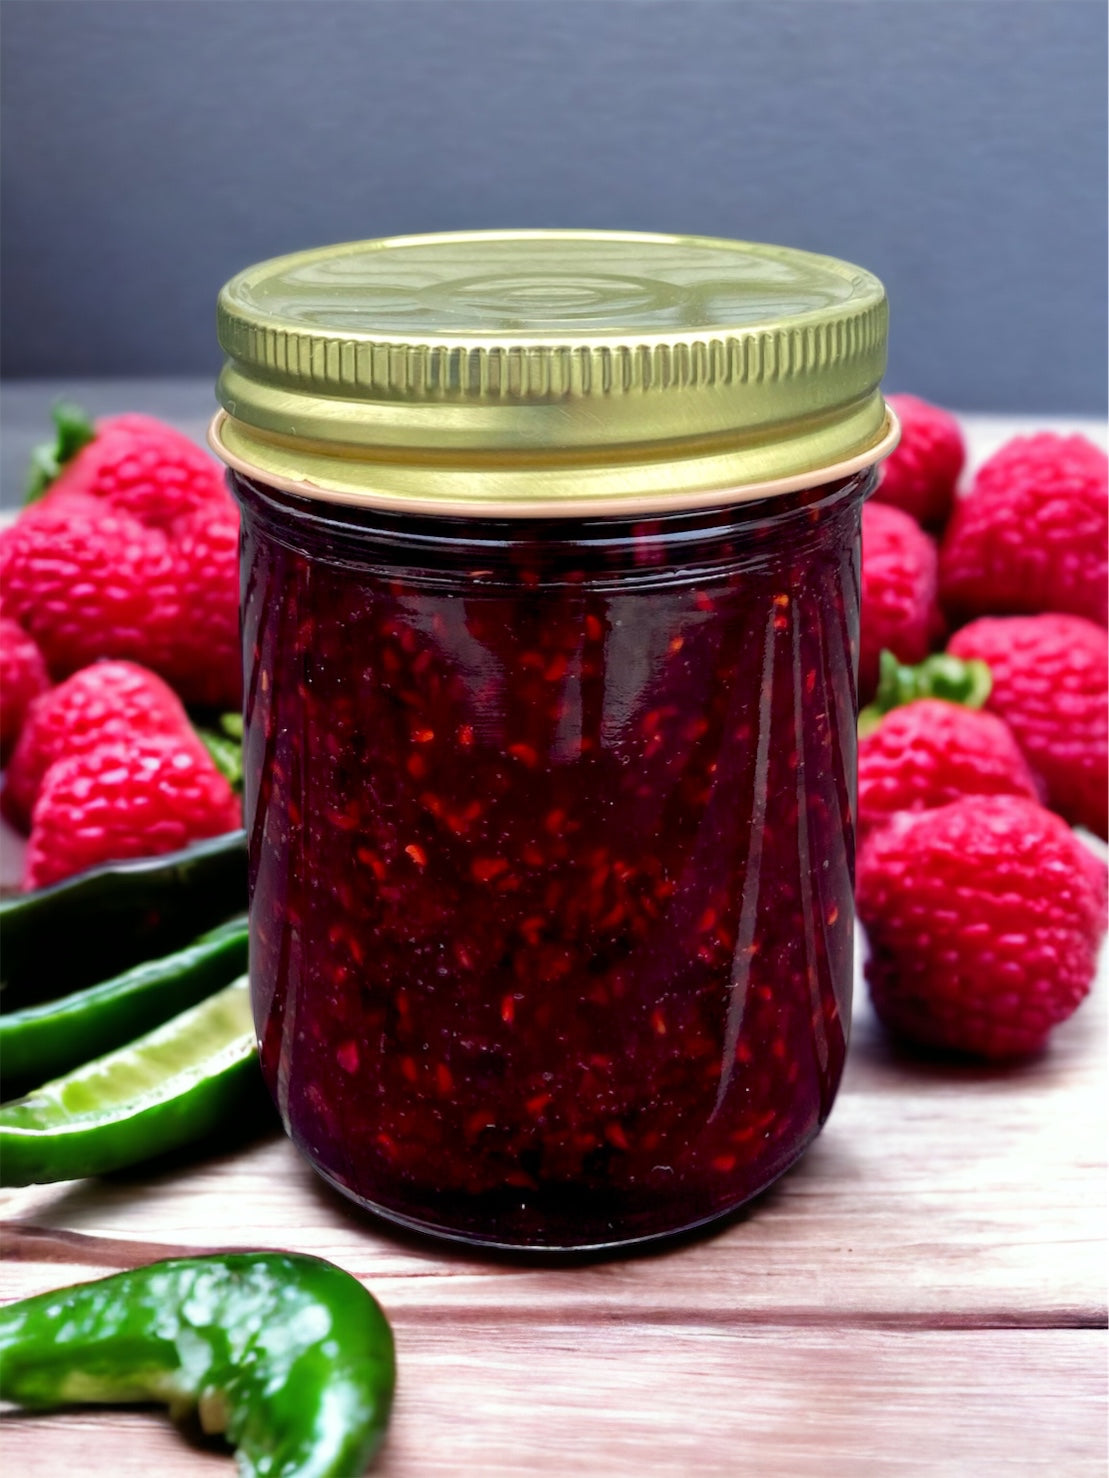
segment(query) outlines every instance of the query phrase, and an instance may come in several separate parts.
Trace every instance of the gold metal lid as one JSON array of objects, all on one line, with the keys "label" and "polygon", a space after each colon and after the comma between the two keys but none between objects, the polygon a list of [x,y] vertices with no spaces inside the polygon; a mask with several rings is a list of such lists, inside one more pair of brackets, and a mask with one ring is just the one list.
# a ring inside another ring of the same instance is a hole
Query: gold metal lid
[{"label": "gold metal lid", "polygon": [[235,276],[219,295],[218,332],[227,360],[217,388],[222,407],[209,434],[216,453],[242,472],[309,497],[415,511],[511,516],[655,511],[751,498],[848,473],[889,454],[898,433],[878,391],[886,355],[887,307],[882,284],[869,273],[836,259],[773,246],[707,238],[580,231],[512,231],[387,238],[308,251],[262,263]]}]

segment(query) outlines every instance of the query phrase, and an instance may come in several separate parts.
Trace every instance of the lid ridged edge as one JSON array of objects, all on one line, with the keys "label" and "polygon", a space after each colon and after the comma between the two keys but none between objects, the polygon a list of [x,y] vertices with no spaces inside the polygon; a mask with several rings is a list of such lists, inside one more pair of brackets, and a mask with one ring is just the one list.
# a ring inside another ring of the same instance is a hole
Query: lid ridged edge
[{"label": "lid ridged edge", "polygon": [[362,392],[379,396],[443,395],[480,398],[613,394],[757,385],[816,375],[884,351],[888,321],[885,300],[850,313],[784,329],[756,327],[711,337],[669,335],[665,342],[613,343],[555,343],[487,344],[449,340],[414,344],[374,337],[329,337],[247,321],[219,306],[220,343],[230,358],[278,383],[302,386],[307,382],[322,393]]}]

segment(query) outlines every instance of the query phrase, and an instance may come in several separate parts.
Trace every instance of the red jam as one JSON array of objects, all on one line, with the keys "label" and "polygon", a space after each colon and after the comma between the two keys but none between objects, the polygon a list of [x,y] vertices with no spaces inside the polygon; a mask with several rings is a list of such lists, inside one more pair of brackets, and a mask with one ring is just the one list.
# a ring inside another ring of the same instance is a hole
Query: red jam
[{"label": "red jam", "polygon": [[859,512],[872,476],[865,472],[834,484],[723,509],[639,519],[469,520],[399,515],[300,498],[233,475],[243,508],[247,822],[250,841],[252,974],[264,1072],[292,1139],[347,1196],[399,1222],[477,1243],[544,1248],[597,1247],[659,1236],[726,1214],[768,1185],[799,1156],[827,1118],[841,1074],[850,1011]]}]

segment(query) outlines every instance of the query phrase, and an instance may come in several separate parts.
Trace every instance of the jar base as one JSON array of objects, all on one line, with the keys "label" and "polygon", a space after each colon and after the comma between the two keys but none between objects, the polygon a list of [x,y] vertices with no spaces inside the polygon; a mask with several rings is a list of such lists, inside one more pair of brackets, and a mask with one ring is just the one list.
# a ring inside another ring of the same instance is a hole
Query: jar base
[{"label": "jar base", "polygon": [[[618,1232],[614,1214],[609,1235],[601,1232],[596,1208],[587,1219],[592,1230],[582,1235],[564,1202],[560,1217],[563,1233],[537,1230],[529,1235],[521,1227],[528,1220],[539,1221],[540,1208],[516,1201],[515,1217],[502,1211],[499,1227],[486,1232],[444,1223],[361,1196],[309,1159],[312,1170],[330,1187],[367,1214],[422,1237],[489,1251],[554,1257],[603,1256],[610,1253],[663,1245],[693,1237],[737,1218],[797,1164],[821,1130],[819,1125],[792,1153],[736,1199],[706,1207],[703,1195],[671,1202],[675,1215],[667,1219],[654,1212],[650,1229]],[[522,1229],[513,1235],[504,1224],[514,1219]],[[638,1219],[645,1224],[648,1218],[641,1212]],[[684,1203],[684,1214],[676,1209]]]}]

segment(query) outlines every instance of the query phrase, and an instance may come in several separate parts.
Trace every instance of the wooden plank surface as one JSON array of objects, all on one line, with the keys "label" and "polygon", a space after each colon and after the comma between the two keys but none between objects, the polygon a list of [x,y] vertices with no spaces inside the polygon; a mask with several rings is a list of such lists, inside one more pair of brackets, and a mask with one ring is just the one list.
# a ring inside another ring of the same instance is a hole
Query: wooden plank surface
[{"label": "wooden plank surface", "polygon": [[[584,1472],[610,1478],[751,1472],[768,1475],[1105,1474],[1106,1390],[1104,1194],[1106,995],[1103,985],[1037,1061],[1009,1072],[917,1065],[890,1052],[862,999],[844,1088],[825,1133],[803,1162],[744,1217],[712,1235],[650,1255],[568,1266],[481,1257],[397,1234],[357,1212],[322,1184],[276,1134],[241,1150],[146,1174],[5,1192],[0,1297],[7,1299],[184,1250],[254,1245],[294,1247],[332,1257],[376,1291],[396,1327],[402,1383],[390,1441],[377,1467],[383,1478],[427,1478],[466,1471],[498,1477]],[[182,1475],[226,1470],[226,1458],[192,1449],[152,1415],[80,1412],[56,1419],[4,1418],[0,1451],[12,1474],[54,1474],[79,1459],[90,1473]]]},{"label": "wooden plank surface", "polygon": [[[547,1326],[467,1320],[401,1329],[403,1361],[393,1422],[375,1472],[434,1478],[594,1478],[891,1478],[1101,1478],[1104,1472],[1103,1349],[1091,1331],[842,1332],[785,1328],[673,1330],[630,1318],[618,1322]],[[228,1478],[228,1458],[188,1447],[160,1415],[130,1412],[94,1413],[87,1410],[58,1416],[5,1418],[3,1425],[4,1472],[15,1478],[50,1478],[72,1470],[126,1478]]]},{"label": "wooden plank surface", "polygon": [[[1099,1177],[1107,1123],[1104,988],[1058,1031],[1048,1054],[1014,1071],[928,1066],[897,1057],[888,1049],[861,991],[844,1087],[825,1132],[805,1158],[741,1220],[699,1240],[667,1251],[581,1265],[534,1266],[521,1259],[490,1259],[406,1236],[369,1220],[321,1181],[278,1134],[231,1154],[177,1164],[156,1176],[140,1173],[0,1193],[6,1236],[0,1293],[9,1297],[27,1286],[47,1256],[121,1267],[133,1243],[146,1244],[144,1255],[213,1246],[289,1246],[331,1258],[386,1292],[390,1309],[457,1317],[494,1305],[502,1317],[614,1318],[626,1311],[671,1322],[684,1319],[997,1325],[1093,1325],[1104,1318],[1105,1215]],[[48,1247],[24,1231],[44,1226],[96,1240]]]},{"label": "wooden plank surface", "polygon": [[[101,1180],[1,1192],[0,1299],[6,1300],[177,1252],[243,1246],[294,1248],[326,1255],[368,1282],[395,1323],[400,1365],[398,1400],[380,1478],[431,1478],[460,1472],[502,1478],[586,1473],[591,1478],[676,1478],[687,1473],[802,1478],[1030,1475],[1105,1478],[1106,1460],[1106,969],[1092,997],[1036,1060],[1006,1071],[922,1064],[892,1051],[859,990],[845,1084],[825,1132],[803,1161],[741,1218],[711,1234],[656,1252],[583,1264],[486,1257],[410,1237],[361,1215],[315,1177],[279,1134]],[[10,1414],[0,1422],[0,1468],[20,1478],[66,1472],[173,1478],[231,1471],[224,1453],[191,1447],[161,1418],[149,1413],[81,1411],[42,1419]],[[991,423],[975,432],[977,454],[1022,426]]]}]

